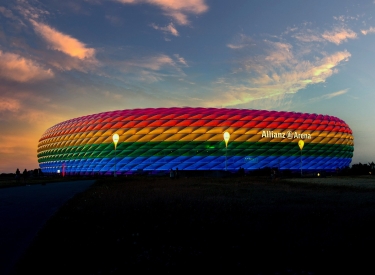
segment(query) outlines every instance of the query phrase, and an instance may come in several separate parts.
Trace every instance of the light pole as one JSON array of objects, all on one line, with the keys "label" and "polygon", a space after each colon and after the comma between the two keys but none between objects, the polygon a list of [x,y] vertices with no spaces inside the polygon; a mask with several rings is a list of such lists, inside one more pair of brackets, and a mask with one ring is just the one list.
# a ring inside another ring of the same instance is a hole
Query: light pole
[{"label": "light pole", "polygon": [[226,147],[225,162],[225,171],[227,171],[227,147],[230,137],[230,133],[226,131],[223,135]]},{"label": "light pole", "polygon": [[303,140],[299,140],[298,143],[298,145],[300,149],[301,154],[300,157],[300,164],[301,176],[302,178],[302,150],[304,146],[304,142]]},{"label": "light pole", "polygon": [[119,140],[119,135],[116,133],[114,133],[112,138],[113,138],[114,147],[115,151],[115,156],[114,161],[115,159],[114,172],[114,177],[118,176],[117,175],[116,168],[116,150],[117,144]]}]

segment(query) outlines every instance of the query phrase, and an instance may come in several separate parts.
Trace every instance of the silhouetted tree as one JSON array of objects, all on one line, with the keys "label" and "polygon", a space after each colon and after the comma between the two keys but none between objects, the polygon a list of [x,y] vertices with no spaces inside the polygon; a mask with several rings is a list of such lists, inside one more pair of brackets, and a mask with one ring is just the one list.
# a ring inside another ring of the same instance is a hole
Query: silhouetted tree
[{"label": "silhouetted tree", "polygon": [[353,164],[351,168],[353,176],[354,175],[362,175],[369,174],[370,170],[370,166],[366,164],[359,163],[357,164]]}]

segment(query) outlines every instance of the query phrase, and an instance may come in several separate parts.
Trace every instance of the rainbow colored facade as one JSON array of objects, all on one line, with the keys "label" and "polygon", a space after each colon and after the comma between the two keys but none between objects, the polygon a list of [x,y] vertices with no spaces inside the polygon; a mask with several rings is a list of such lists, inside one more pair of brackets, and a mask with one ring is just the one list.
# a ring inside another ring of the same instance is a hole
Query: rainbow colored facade
[{"label": "rainbow colored facade", "polygon": [[[319,171],[330,171],[349,166],[353,155],[354,143],[352,132],[348,125],[342,120],[332,116],[303,113],[238,109],[208,108],[149,108],[140,109],[112,111],[75,118],[58,124],[50,128],[42,135],[38,145],[38,161],[43,172],[55,173],[59,170],[69,174],[110,174],[115,172],[119,174],[130,173],[141,170],[146,171],[166,171],[177,168],[181,170],[224,170],[235,171],[241,167],[247,170],[252,170],[275,166],[280,169]],[[112,137],[116,132],[119,136],[119,141],[115,149]],[[227,131],[230,135],[227,147],[222,135]],[[302,151],[298,145],[299,140],[305,141]]]}]

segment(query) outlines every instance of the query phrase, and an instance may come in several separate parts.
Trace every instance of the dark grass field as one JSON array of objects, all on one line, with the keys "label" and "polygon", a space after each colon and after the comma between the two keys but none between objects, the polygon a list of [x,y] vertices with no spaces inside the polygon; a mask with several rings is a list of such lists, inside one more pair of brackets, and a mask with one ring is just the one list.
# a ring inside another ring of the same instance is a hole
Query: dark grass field
[{"label": "dark grass field", "polygon": [[[5,188],[21,186],[39,184],[46,184],[56,182],[62,182],[67,180],[68,179],[61,176],[56,176],[34,177],[29,177],[25,179],[22,175],[19,179],[15,179],[15,175],[8,174],[10,175],[0,175],[0,188]],[[71,181],[88,179],[90,178],[79,176],[70,176],[68,181]]]},{"label": "dark grass field", "polygon": [[73,198],[47,223],[17,267],[13,274],[143,274],[160,273],[164,274],[213,273],[249,274],[374,274],[375,259],[375,193],[374,189],[335,187],[283,181],[269,182],[260,178],[182,178],[172,180],[168,178],[130,177],[100,180],[86,192]]}]

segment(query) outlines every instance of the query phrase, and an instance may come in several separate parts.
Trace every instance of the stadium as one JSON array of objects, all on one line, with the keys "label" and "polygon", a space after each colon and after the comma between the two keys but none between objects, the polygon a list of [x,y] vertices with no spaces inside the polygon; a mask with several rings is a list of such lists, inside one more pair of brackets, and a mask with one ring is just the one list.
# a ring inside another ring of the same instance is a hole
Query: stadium
[{"label": "stadium", "polygon": [[[249,171],[273,167],[283,170],[315,172],[313,171],[331,171],[344,168],[350,165],[354,149],[354,141],[351,129],[342,119],[327,115],[291,112],[241,109],[175,107],[177,108],[154,108],[122,110],[106,112],[74,118],[60,123],[46,130],[38,142],[38,159],[40,167],[44,173],[58,173],[89,175],[96,174],[127,174],[142,171],[153,173],[172,169],[187,170],[221,170],[236,171],[241,168]],[[114,143],[114,134],[118,134],[118,142]]]}]

